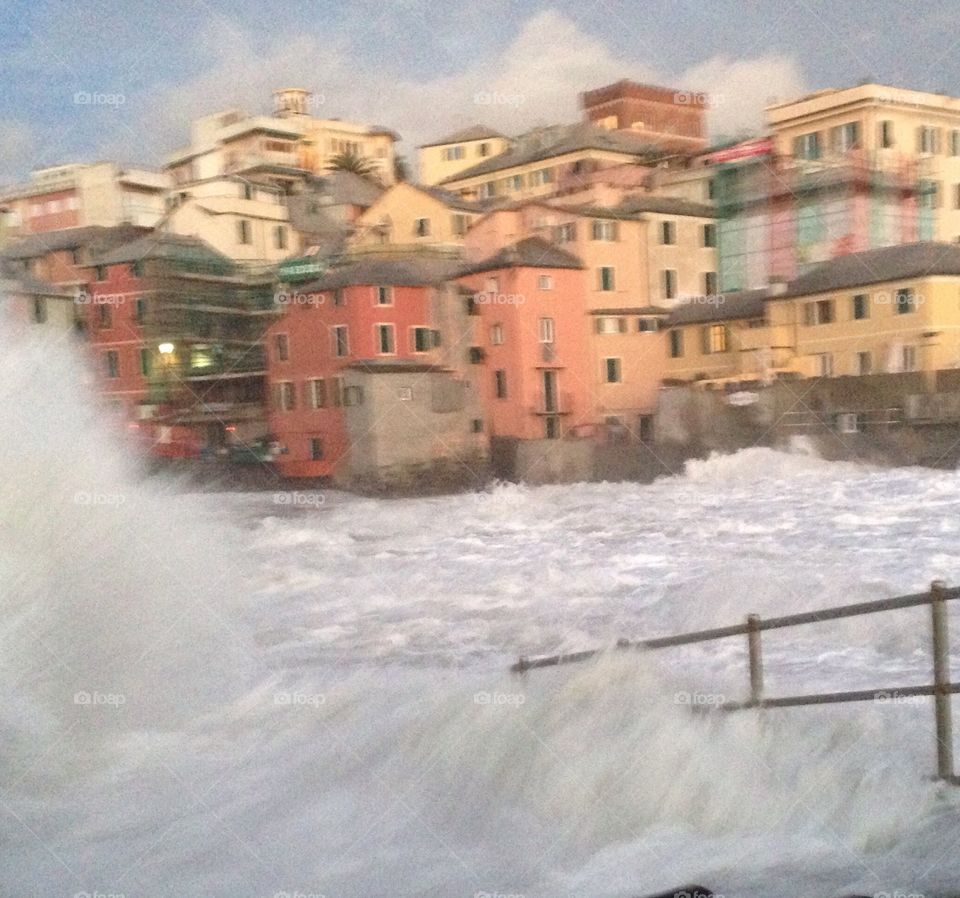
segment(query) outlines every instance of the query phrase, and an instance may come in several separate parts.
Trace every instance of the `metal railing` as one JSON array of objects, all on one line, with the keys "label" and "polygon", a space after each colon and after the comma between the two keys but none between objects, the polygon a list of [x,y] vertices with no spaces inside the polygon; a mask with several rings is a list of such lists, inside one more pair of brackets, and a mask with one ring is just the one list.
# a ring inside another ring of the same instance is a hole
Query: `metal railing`
[{"label": "metal railing", "polygon": [[[949,632],[946,602],[960,598],[960,587],[947,588],[941,581],[934,581],[927,592],[764,619],[754,614],[748,615],[744,623],[671,636],[639,640],[620,639],[613,650],[650,650],[687,645],[738,636],[747,636],[750,698],[746,701],[724,703],[714,707],[729,711],[757,708],[777,708],[864,701],[878,701],[881,696],[934,696],[935,725],[937,748],[937,774],[940,779],[960,785],[960,778],[954,775],[951,695],[960,692],[960,684],[950,681]],[[763,631],[785,628],[914,607],[929,605],[931,610],[931,636],[933,667],[933,684],[787,696],[771,698],[765,697],[761,636]],[[510,668],[513,672],[523,674],[530,670],[585,661],[605,653],[610,649],[592,649],[572,653],[530,658],[522,657]]]}]

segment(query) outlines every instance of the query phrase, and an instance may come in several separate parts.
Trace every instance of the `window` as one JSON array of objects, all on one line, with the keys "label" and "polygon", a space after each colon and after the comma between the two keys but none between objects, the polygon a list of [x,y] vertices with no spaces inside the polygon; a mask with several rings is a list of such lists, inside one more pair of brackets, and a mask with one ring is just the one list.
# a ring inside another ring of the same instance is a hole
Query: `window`
[{"label": "window", "polygon": [[795,158],[811,161],[819,160],[821,154],[820,145],[820,136],[818,132],[812,132],[807,134],[801,135],[795,138],[793,146]]},{"label": "window", "polygon": [[667,269],[662,272],[662,283],[663,295],[665,299],[674,299],[677,295],[677,274],[676,270]]},{"label": "window", "polygon": [[315,378],[307,381],[308,393],[308,404],[311,409],[319,409],[326,407],[326,383],[324,379],[320,378]]},{"label": "window", "polygon": [[416,353],[421,353],[429,351],[432,347],[433,343],[433,333],[428,327],[413,327],[411,334],[411,350]]},{"label": "window", "polygon": [[141,324],[145,322],[147,310],[147,300],[142,297],[135,298],[134,309],[134,319],[136,323]]},{"label": "window", "polygon": [[147,348],[141,348],[139,352],[139,364],[141,376],[149,377],[152,369],[152,362],[150,350]]},{"label": "window", "polygon": [[555,416],[547,416],[545,419],[545,438],[550,439],[558,439],[560,435],[560,427],[558,418]]},{"label": "window", "polygon": [[287,361],[289,357],[289,349],[288,336],[285,334],[278,334],[274,336],[274,355],[275,361]]},{"label": "window", "polygon": [[652,317],[642,317],[638,319],[638,324],[637,331],[643,333],[653,333],[659,331],[659,319]]},{"label": "window", "polygon": [[702,247],[712,248],[716,247],[717,243],[716,238],[716,224],[704,224],[702,227]]},{"label": "window", "polygon": [[503,324],[497,323],[490,327],[490,339],[491,345],[503,345],[504,339]]},{"label": "window", "polygon": [[472,419],[471,424],[471,432],[475,434],[483,433],[483,419]]},{"label": "window", "polygon": [[33,307],[32,311],[33,315],[33,319],[35,323],[42,324],[47,321],[47,301],[45,297],[35,297],[33,301]]},{"label": "window", "polygon": [[939,129],[928,126],[922,126],[917,129],[917,151],[922,154],[933,154],[938,152],[939,138]]},{"label": "window", "polygon": [[916,302],[914,292],[911,288],[903,288],[898,290],[895,295],[895,309],[897,314],[907,314],[916,311]]},{"label": "window", "polygon": [[597,219],[592,221],[591,230],[592,239],[596,241],[602,241],[613,242],[619,239],[618,235],[619,231],[617,221]]},{"label": "window", "polygon": [[106,266],[98,265],[95,269],[95,277],[97,281],[102,281],[106,280],[107,273]]},{"label": "window", "polygon": [[117,379],[120,375],[120,364],[118,351],[114,350],[109,350],[104,354],[106,376],[111,379]]},{"label": "window", "polygon": [[376,305],[393,305],[392,289],[388,286],[378,286],[376,289]]},{"label": "window", "polygon": [[663,245],[672,245],[676,244],[676,223],[672,221],[662,221],[660,225],[660,243]]},{"label": "window", "polygon": [[81,265],[83,261],[83,250],[80,248],[74,248],[71,252],[71,260],[72,264],[77,265]]},{"label": "window", "polygon": [[482,157],[487,157],[490,153],[490,145],[486,142],[482,142],[477,148],[477,154]]},{"label": "window", "polygon": [[555,327],[553,318],[546,317],[539,319],[539,342],[545,344],[551,344],[555,342]]},{"label": "window", "polygon": [[339,325],[332,328],[333,354],[338,357],[344,357],[349,355],[348,329],[346,325]]},{"label": "window", "polygon": [[871,353],[866,351],[857,352],[857,374],[862,376],[871,374],[872,370],[872,360]]},{"label": "window", "polygon": [[704,294],[708,296],[715,296],[717,292],[717,287],[718,283],[717,278],[717,272],[705,272],[703,276]]},{"label": "window", "polygon": [[949,151],[951,156],[960,156],[960,130],[952,129],[949,133]]},{"label": "window", "polygon": [[609,266],[605,266],[598,269],[598,289],[602,291],[613,291],[615,288],[615,275],[614,268]]},{"label": "window", "polygon": [[893,122],[889,120],[884,120],[878,123],[878,144],[880,148],[892,148],[894,145],[894,133]]},{"label": "window", "polygon": [[669,333],[669,350],[671,358],[680,358],[684,355],[683,340],[683,333],[679,330],[671,330]]},{"label": "window", "polygon": [[514,190],[518,190],[522,189],[523,185],[523,175],[514,175],[508,179],[508,185],[509,189]]},{"label": "window", "polygon": [[807,326],[813,326],[831,323],[835,320],[833,300],[822,300],[808,303],[804,307],[804,324]]},{"label": "window", "polygon": [[316,461],[322,460],[324,456],[322,439],[318,438],[310,438],[310,454],[311,460]]},{"label": "window", "polygon": [[98,316],[98,324],[100,328],[107,329],[112,327],[112,308],[110,304],[106,302],[100,302],[97,304]]},{"label": "window", "polygon": [[501,399],[507,398],[507,393],[506,370],[497,370],[494,372],[495,388],[495,394],[496,398]]},{"label": "window", "polygon": [[619,383],[622,381],[621,370],[621,360],[618,358],[606,358],[603,363],[604,367],[604,377],[606,383]]},{"label": "window", "polygon": [[859,129],[859,122],[849,122],[831,129],[831,147],[834,153],[840,154],[858,148],[860,144]]},{"label": "window", "polygon": [[867,294],[858,294],[853,296],[852,301],[852,316],[854,320],[863,320],[869,318],[869,299]]},{"label": "window", "polygon": [[241,193],[243,198],[247,200],[252,200],[254,196],[254,191],[252,185],[248,183],[244,182],[241,186]]},{"label": "window", "polygon": [[706,325],[702,330],[702,349],[704,354],[722,353],[727,351],[728,347],[728,329],[726,325],[720,324]]},{"label": "window", "polygon": [[341,307],[345,305],[345,296],[342,288],[338,288],[333,291],[333,305],[336,307]]},{"label": "window", "polygon": [[595,329],[597,334],[610,334],[627,333],[626,318],[609,316],[601,316],[596,319]]},{"label": "window", "polygon": [[275,406],[278,411],[292,411],[295,407],[295,395],[293,382],[283,381],[275,384]]},{"label": "window", "polygon": [[467,232],[469,224],[469,219],[467,215],[458,213],[456,214],[452,214],[451,219],[452,232],[456,236],[464,236]]},{"label": "window", "polygon": [[249,221],[241,219],[237,223],[237,239],[238,243],[247,245],[251,243],[251,227]]},{"label": "window", "polygon": [[639,415],[637,421],[637,435],[640,442],[649,444],[653,442],[654,432],[654,415]]},{"label": "window", "polygon": [[558,243],[563,243],[574,242],[576,239],[576,222],[568,222],[554,227],[554,240]]},{"label": "window", "polygon": [[277,226],[274,231],[274,244],[276,249],[287,249],[287,230],[285,226]]},{"label": "window", "polygon": [[960,209],[960,184],[954,184],[954,209]]},{"label": "window", "polygon": [[144,264],[142,260],[137,260],[131,264],[130,269],[132,276],[138,278],[143,276],[144,270]]},{"label": "window", "polygon": [[902,348],[902,371],[914,371],[918,370],[918,356],[917,347],[913,345],[904,345]]},{"label": "window", "polygon": [[376,328],[377,345],[379,354],[389,355],[395,353],[395,341],[394,337],[395,329],[393,324],[378,324]]},{"label": "window", "polygon": [[816,376],[823,377],[830,377],[833,373],[833,361],[832,354],[828,353],[814,354],[814,359]]},{"label": "window", "polygon": [[553,289],[553,280],[552,276],[546,275],[540,275],[538,278],[538,289],[547,291]]},{"label": "window", "polygon": [[706,187],[707,199],[712,200],[716,198],[716,184],[715,179],[710,178],[707,182]]},{"label": "window", "polygon": [[415,220],[414,227],[414,234],[418,237],[425,237],[430,235],[430,218],[419,218]]}]

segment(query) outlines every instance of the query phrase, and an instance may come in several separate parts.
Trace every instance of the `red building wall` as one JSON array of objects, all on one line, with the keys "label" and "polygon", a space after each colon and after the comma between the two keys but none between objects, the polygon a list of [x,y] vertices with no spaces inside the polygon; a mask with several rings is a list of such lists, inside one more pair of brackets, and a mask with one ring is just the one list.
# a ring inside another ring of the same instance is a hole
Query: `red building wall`
[{"label": "red building wall", "polygon": [[[390,305],[377,304],[378,285],[350,285],[340,289],[341,304],[335,304],[333,291],[312,291],[306,287],[288,292],[283,314],[268,329],[266,350],[270,396],[269,426],[271,434],[285,450],[275,459],[278,470],[284,477],[330,477],[349,449],[344,413],[336,379],[344,367],[359,360],[379,359],[384,361],[406,359],[428,362],[434,360],[435,352],[413,352],[412,327],[432,327],[432,288],[425,286],[390,286],[392,301]],[[377,342],[377,324],[391,324],[394,328],[394,353],[382,354]],[[311,408],[309,382],[312,378],[326,381],[326,402],[324,408]],[[338,326],[347,326],[348,353],[340,358],[334,353],[334,329]],[[294,408],[286,411],[278,407],[278,388],[283,383],[293,384]],[[322,459],[313,459],[311,442],[316,438],[322,442]],[[282,359],[277,340],[286,337],[287,359]]]}]

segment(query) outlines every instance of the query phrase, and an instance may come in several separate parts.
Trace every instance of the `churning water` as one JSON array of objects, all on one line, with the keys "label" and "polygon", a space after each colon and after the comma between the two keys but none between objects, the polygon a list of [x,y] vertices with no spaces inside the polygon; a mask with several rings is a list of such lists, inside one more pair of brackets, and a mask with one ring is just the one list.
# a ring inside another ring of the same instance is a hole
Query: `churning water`
[{"label": "churning water", "polygon": [[[956,795],[928,781],[936,762],[928,700],[726,715],[691,711],[746,693],[745,652],[740,639],[511,677],[505,670],[518,654],[560,651],[740,621],[746,613],[775,614],[918,591],[936,577],[960,584],[960,481],[954,473],[863,468],[757,449],[697,463],[652,485],[500,486],[476,495],[384,502],[336,494],[199,494],[157,479],[144,480],[78,379],[66,348],[6,337],[0,393],[0,765],[0,894],[7,896],[357,896],[630,896],[698,880],[724,896],[949,895],[960,881],[960,818]],[[930,679],[926,609],[764,634],[769,694],[909,685]]]}]

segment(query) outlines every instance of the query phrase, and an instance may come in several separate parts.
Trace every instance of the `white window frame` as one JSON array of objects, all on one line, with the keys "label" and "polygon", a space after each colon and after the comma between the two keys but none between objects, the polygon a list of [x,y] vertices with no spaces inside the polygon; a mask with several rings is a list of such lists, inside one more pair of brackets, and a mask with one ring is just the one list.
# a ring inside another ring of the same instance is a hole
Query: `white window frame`
[{"label": "white window frame", "polygon": [[[374,327],[377,355],[386,356],[393,356],[397,354],[396,333],[396,327],[394,323],[390,322],[376,322]],[[387,329],[390,334],[390,343],[392,348],[389,352],[382,349],[382,329]]]}]

